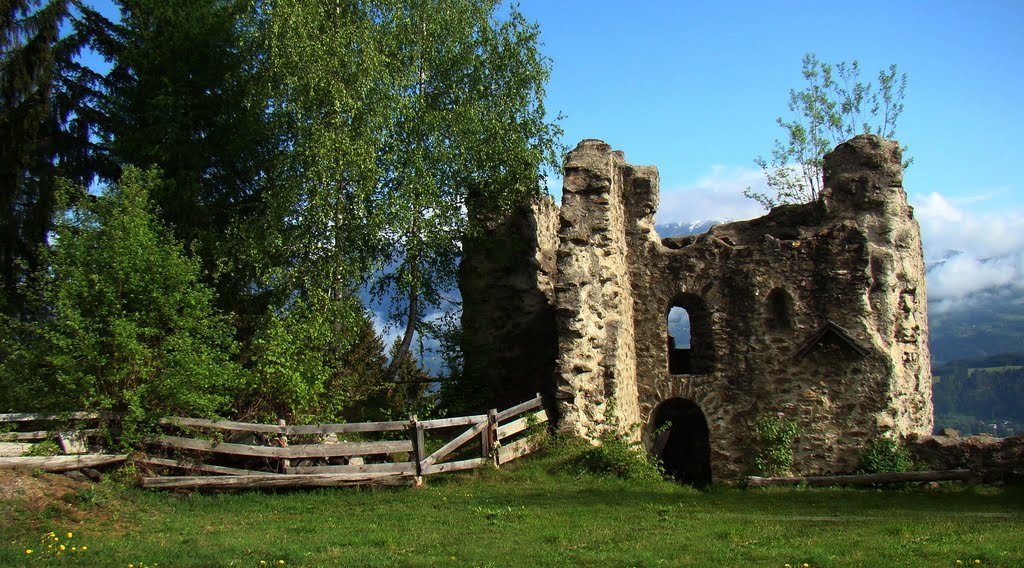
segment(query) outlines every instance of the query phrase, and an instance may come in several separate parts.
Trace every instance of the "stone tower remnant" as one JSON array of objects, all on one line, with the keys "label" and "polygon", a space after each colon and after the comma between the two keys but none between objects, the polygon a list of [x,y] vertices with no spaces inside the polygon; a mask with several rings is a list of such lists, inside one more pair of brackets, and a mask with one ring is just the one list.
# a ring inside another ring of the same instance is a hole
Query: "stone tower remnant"
[{"label": "stone tower remnant", "polygon": [[[543,376],[504,374],[498,379],[552,395],[560,429],[593,439],[608,428],[639,437],[680,478],[700,482],[737,479],[752,472],[758,443],[752,425],[761,414],[782,413],[799,422],[794,474],[851,472],[866,441],[877,436],[929,435],[933,427],[926,296],[920,232],[902,186],[901,152],[896,142],[864,134],[842,144],[824,158],[825,185],[820,202],[779,206],[761,218],[715,226],[705,234],[661,239],[653,227],[659,199],[658,171],[654,166],[633,166],[602,140],[584,140],[566,157],[562,207],[542,202],[526,213],[527,225],[511,223],[522,237],[524,225],[531,228],[518,264],[505,262],[501,271],[489,272],[485,261],[468,257],[463,277],[463,326],[489,335],[490,350],[466,345],[467,363],[485,361],[477,367],[539,370]],[[668,333],[667,315],[673,306],[686,309],[691,324],[690,347],[678,348]]]}]

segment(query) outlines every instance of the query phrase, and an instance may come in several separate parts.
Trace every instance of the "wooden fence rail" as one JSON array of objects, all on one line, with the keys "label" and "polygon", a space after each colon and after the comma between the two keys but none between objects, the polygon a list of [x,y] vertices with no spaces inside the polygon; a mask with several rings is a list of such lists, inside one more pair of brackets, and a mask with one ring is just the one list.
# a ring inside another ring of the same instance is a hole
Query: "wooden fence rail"
[{"label": "wooden fence rail", "polygon": [[[142,479],[142,487],[176,489],[211,489],[369,484],[421,484],[427,475],[474,469],[490,463],[497,467],[535,450],[529,427],[549,421],[540,395],[502,411],[494,409],[485,414],[424,420],[411,416],[409,420],[360,423],[292,425],[283,422],[268,424],[168,416],[159,423],[173,432],[150,439],[149,444],[159,455],[133,457],[134,462],[156,468],[185,471],[188,475],[147,476]],[[42,464],[62,470],[75,469],[75,464],[111,463],[125,460],[126,455],[93,459],[88,456],[55,456],[45,463],[41,458],[13,457],[0,461],[0,467],[37,467]],[[82,412],[62,414],[0,414],[0,422],[87,421],[114,415]],[[21,441],[52,438],[52,431],[5,433],[6,439]],[[371,436],[371,440],[333,440],[340,435]],[[197,431],[213,433],[212,440],[196,436]],[[450,436],[441,432],[447,429],[455,430]],[[78,431],[95,433],[95,429]]]}]

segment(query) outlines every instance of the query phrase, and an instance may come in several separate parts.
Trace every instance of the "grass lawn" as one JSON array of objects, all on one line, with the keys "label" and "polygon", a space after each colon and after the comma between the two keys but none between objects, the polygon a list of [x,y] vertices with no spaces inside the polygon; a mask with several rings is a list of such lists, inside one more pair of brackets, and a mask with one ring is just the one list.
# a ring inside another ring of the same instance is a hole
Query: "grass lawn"
[{"label": "grass lawn", "polygon": [[[337,490],[200,495],[185,498],[104,484],[79,486],[57,476],[4,477],[0,482],[28,487],[23,494],[7,489],[0,503],[0,566],[197,567],[278,565],[295,566],[620,566],[795,567],[806,564],[815,567],[954,567],[959,559],[966,565],[1024,567],[1024,487],[967,487],[959,485],[894,490],[717,488],[704,492],[666,482],[638,485],[612,478],[557,473],[563,462],[550,458],[533,458],[476,476],[431,476],[425,489]],[[50,530],[69,547],[60,558],[52,556]],[[70,545],[88,549],[70,553]]]}]

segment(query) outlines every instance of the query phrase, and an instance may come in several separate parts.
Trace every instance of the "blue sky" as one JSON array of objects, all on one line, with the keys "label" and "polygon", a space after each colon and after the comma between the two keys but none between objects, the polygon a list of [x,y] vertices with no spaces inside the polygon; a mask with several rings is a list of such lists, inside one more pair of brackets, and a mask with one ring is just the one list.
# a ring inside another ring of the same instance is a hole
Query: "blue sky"
[{"label": "blue sky", "polygon": [[[582,138],[599,138],[624,151],[630,163],[658,165],[661,175],[660,222],[686,222],[710,218],[744,219],[762,214],[759,205],[741,196],[745,187],[763,188],[763,178],[752,159],[769,153],[773,140],[783,134],[774,119],[787,116],[788,90],[802,87],[801,58],[810,51],[826,62],[860,60],[866,81],[893,62],[909,76],[904,113],[897,126],[897,137],[916,159],[905,175],[905,185],[922,227],[926,257],[937,257],[952,249],[964,251],[959,260],[929,274],[930,298],[955,304],[988,287],[1024,282],[1024,194],[1019,166],[1024,119],[1024,0],[807,2],[699,1],[521,0],[519,9],[542,29],[543,52],[554,61],[545,104],[552,115],[563,112],[564,144],[571,148]],[[109,0],[92,2],[110,17],[116,17]],[[560,180],[553,180],[552,191],[560,194]]]},{"label": "blue sky", "polygon": [[904,110],[897,129],[898,138],[910,147],[916,163],[906,174],[906,188],[912,192],[938,192],[951,199],[971,202],[975,208],[993,210],[1024,205],[1016,163],[1024,111],[1020,102],[1024,76],[1024,2],[867,2],[851,3],[769,2],[675,2],[653,1],[622,2],[524,0],[520,11],[541,25],[545,53],[555,62],[547,103],[551,111],[564,113],[565,142],[570,145],[585,137],[598,137],[625,151],[630,162],[658,165],[665,190],[694,185],[715,167],[754,168],[753,157],[770,149],[771,141],[782,134],[774,119],[785,114],[789,88],[801,88],[800,61],[810,51],[826,62],[859,60],[868,79],[893,62],[910,76]]},{"label": "blue sky", "polygon": [[770,152],[772,141],[783,134],[774,119],[787,116],[788,90],[802,87],[801,58],[810,51],[826,62],[859,60],[866,81],[893,62],[909,76],[904,112],[897,126],[897,137],[916,159],[906,173],[904,184],[922,227],[926,257],[936,258],[955,248],[964,254],[928,275],[933,309],[960,304],[992,287],[1024,283],[1024,194],[1020,168],[1024,119],[1024,2],[1013,0],[974,2],[925,1],[799,2],[560,1],[522,0],[519,10],[542,27],[543,52],[554,61],[546,104],[551,113],[563,112],[564,143],[572,148],[582,138],[599,138],[624,151],[629,162],[659,166],[662,194],[658,222],[684,222],[716,217],[742,220],[764,212],[740,194],[746,186],[763,187],[763,179],[752,159]]}]

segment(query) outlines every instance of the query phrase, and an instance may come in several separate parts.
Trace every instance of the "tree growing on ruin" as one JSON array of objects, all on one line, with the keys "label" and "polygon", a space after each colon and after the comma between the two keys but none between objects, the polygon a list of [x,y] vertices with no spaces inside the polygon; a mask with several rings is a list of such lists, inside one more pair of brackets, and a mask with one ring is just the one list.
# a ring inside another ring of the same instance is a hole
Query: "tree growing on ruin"
[{"label": "tree growing on ruin", "polygon": [[[906,73],[899,74],[895,63],[879,72],[877,84],[861,82],[861,68],[858,61],[840,62],[833,65],[820,61],[812,52],[803,56],[802,74],[807,84],[802,90],[790,90],[788,108],[793,117],[788,121],[779,116],[775,121],[785,132],[785,139],[775,139],[770,158],[759,156],[754,161],[766,175],[769,192],[758,192],[748,186],[743,195],[757,201],[768,210],[780,204],[813,202],[817,200],[823,187],[823,156],[837,145],[858,134],[869,133],[888,138],[895,138],[897,121],[904,109],[903,101],[907,80]],[[903,165],[909,166],[913,158],[906,158]]]}]

